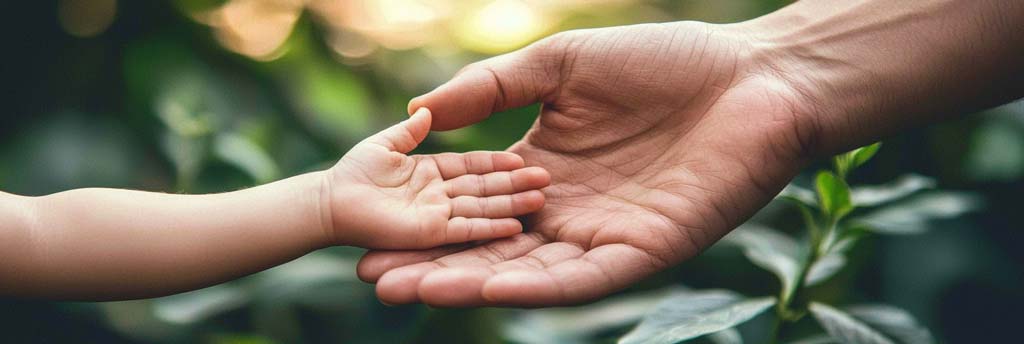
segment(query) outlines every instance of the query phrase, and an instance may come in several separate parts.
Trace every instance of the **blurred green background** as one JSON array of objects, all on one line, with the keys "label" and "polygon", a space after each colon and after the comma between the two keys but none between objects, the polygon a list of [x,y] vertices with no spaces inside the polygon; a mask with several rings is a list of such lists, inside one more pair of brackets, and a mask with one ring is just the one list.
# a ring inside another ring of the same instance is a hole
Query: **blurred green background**
[{"label": "blurred green background", "polygon": [[[499,0],[495,1],[195,0],[157,1],[67,0],[16,2],[6,13],[2,59],[4,112],[0,116],[0,190],[27,195],[42,195],[72,188],[98,186],[195,193],[233,190],[329,166],[359,139],[404,117],[406,101],[440,84],[467,63],[515,49],[551,33],[567,29],[681,20],[731,22],[752,18],[785,5],[786,1]],[[667,287],[683,284],[696,288],[730,288],[753,296],[772,294],[778,285],[774,278],[746,262],[736,251],[718,248],[647,280],[610,299],[586,308],[526,311],[497,309],[437,310],[421,306],[387,307],[375,300],[372,286],[357,281],[353,269],[361,250],[335,247],[241,280],[195,292],[152,300],[104,303],[60,303],[0,298],[0,342],[302,343],[353,342],[501,343],[506,342],[608,342],[626,330]],[[870,238],[847,270],[816,293],[819,298],[837,302],[882,301],[908,309],[932,329],[943,342],[997,341],[1014,338],[1024,303],[1024,242],[1021,238],[1024,159],[1024,104],[1018,102],[960,120],[910,132],[888,140],[877,158],[852,180],[877,184],[909,172],[935,177],[942,188],[978,192],[987,201],[984,210],[967,217],[937,223],[925,236]],[[536,107],[502,113],[472,128],[430,135],[420,152],[503,149],[522,135],[536,117]],[[760,216],[782,225],[799,226],[799,215],[784,207],[770,206]]]}]

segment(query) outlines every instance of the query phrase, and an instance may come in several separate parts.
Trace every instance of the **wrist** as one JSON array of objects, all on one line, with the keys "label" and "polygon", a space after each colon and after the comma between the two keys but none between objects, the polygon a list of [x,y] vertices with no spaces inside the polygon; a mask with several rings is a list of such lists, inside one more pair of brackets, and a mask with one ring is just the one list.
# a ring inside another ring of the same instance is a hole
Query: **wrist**
[{"label": "wrist", "polygon": [[331,246],[342,245],[342,241],[339,237],[336,230],[335,211],[340,208],[336,206],[337,201],[334,198],[334,188],[333,186],[335,182],[331,176],[331,170],[313,172],[316,189],[316,198],[317,202],[315,215],[318,224],[317,229],[320,238],[319,242],[321,247],[327,247]]},{"label": "wrist", "polygon": [[[1020,97],[1024,90],[1015,90],[1004,85],[1020,85],[1024,70],[1019,63],[1019,45],[1015,53],[1013,41],[1024,42],[1024,36],[1018,28],[1006,29],[1006,18],[1024,18],[1024,5],[998,5],[980,1],[889,2],[885,1],[849,2],[820,0],[798,2],[765,16],[733,25],[751,41],[747,58],[750,63],[781,81],[793,90],[797,121],[804,124],[810,138],[807,153],[813,157],[826,156],[875,141],[909,127],[975,111]],[[975,20],[971,18],[993,18],[989,20]]]}]

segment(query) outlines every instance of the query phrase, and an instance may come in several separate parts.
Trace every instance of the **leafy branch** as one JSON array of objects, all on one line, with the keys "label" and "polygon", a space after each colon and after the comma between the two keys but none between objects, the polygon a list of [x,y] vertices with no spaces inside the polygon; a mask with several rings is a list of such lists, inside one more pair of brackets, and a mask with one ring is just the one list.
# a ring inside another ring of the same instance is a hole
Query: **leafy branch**
[{"label": "leafy branch", "polygon": [[746,298],[732,291],[720,290],[686,293],[668,297],[643,319],[636,328],[620,339],[620,343],[676,343],[702,337],[714,343],[743,343],[736,327],[771,308],[777,324],[771,342],[787,341],[785,329],[810,314],[825,333],[798,341],[820,343],[933,343],[933,336],[907,312],[892,306],[877,304],[836,307],[809,299],[808,290],[828,280],[844,268],[847,263],[846,254],[867,234],[914,234],[926,232],[930,220],[954,217],[975,209],[981,203],[972,195],[931,190],[936,185],[931,179],[915,175],[904,176],[886,185],[850,187],[846,177],[871,159],[880,148],[880,142],[833,157],[831,170],[818,171],[814,179],[813,191],[794,184],[787,186],[777,198],[796,204],[804,223],[807,234],[801,242],[779,231],[753,223],[744,224],[723,239],[726,244],[738,246],[752,263],[772,273],[779,279],[781,287],[776,296]]}]

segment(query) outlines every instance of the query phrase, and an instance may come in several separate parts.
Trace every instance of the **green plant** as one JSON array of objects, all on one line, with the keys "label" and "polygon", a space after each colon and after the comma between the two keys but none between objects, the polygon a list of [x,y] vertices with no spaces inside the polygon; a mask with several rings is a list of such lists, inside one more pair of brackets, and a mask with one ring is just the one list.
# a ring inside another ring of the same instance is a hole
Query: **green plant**
[{"label": "green plant", "polygon": [[620,343],[674,343],[700,338],[717,343],[740,343],[743,338],[735,327],[773,308],[775,323],[770,342],[791,340],[788,329],[809,314],[819,324],[824,333],[797,341],[803,343],[934,343],[932,335],[907,312],[892,306],[878,304],[835,307],[809,298],[809,290],[831,278],[847,264],[847,255],[866,234],[913,234],[925,231],[929,220],[956,216],[974,208],[978,202],[969,195],[939,191],[921,192],[934,187],[932,179],[914,175],[905,176],[887,185],[850,188],[846,177],[873,157],[881,145],[877,143],[833,157],[831,170],[818,171],[814,179],[814,191],[795,185],[788,186],[777,198],[793,202],[802,216],[807,233],[799,241],[784,233],[761,225],[745,224],[723,239],[723,244],[739,246],[750,261],[778,277],[781,287],[777,295],[750,299],[729,290],[683,291],[667,297],[630,332],[620,339]]}]

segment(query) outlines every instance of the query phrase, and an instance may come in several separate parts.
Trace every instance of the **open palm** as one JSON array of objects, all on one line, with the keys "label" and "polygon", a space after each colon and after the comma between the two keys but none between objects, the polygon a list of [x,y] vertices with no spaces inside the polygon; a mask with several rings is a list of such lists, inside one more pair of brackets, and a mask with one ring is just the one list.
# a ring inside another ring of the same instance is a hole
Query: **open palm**
[{"label": "open palm", "polygon": [[538,210],[544,203],[544,196],[538,189],[548,185],[550,178],[544,169],[536,167],[525,168],[522,157],[506,152],[488,152],[450,153],[427,155],[407,155],[427,136],[431,123],[431,113],[423,108],[407,120],[370,137],[356,145],[327,174],[333,236],[335,243],[375,248],[425,248],[454,243],[505,237],[522,232],[521,223],[513,217]]},{"label": "open palm", "polygon": [[529,232],[471,247],[453,247],[424,251],[381,251],[368,253],[359,266],[362,279],[377,282],[378,297],[389,303],[423,302],[441,306],[501,305],[543,306],[580,303],[598,298],[699,253],[750,216],[780,190],[803,165],[808,128],[798,120],[800,98],[791,86],[757,64],[754,49],[732,28],[692,22],[683,22],[576,31],[556,35],[522,50],[468,66],[450,82],[410,103],[411,107],[429,106],[437,115],[433,129],[445,130],[471,124],[499,110],[543,102],[542,114],[524,138],[508,150],[522,156],[528,165],[543,166],[552,173],[552,185],[544,190],[548,204],[526,220]]}]

